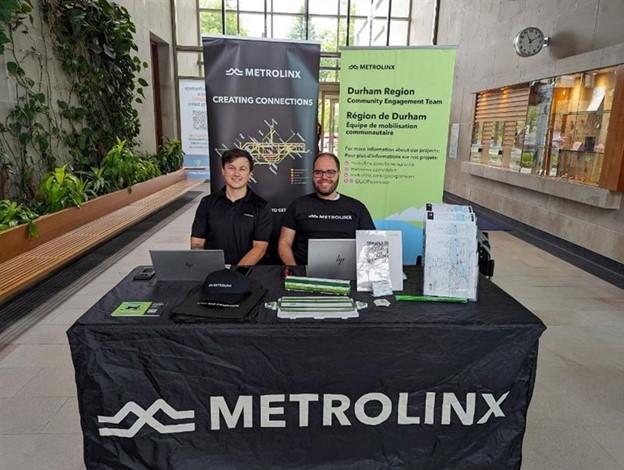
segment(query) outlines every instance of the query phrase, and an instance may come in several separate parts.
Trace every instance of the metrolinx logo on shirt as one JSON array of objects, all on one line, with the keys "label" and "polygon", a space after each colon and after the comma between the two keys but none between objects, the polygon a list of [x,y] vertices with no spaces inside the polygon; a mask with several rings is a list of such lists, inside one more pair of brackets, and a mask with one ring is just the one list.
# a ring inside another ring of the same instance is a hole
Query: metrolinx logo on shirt
[{"label": "metrolinx logo on shirt", "polygon": [[353,216],[350,214],[338,214],[334,215],[328,214],[309,214],[307,219],[326,220],[353,220]]},{"label": "metrolinx logo on shirt", "polygon": [[[445,425],[477,426],[486,424],[492,419],[506,417],[502,406],[510,391],[497,396],[491,393],[469,392],[464,396],[451,392],[399,393],[391,396],[378,392],[372,392],[361,395],[354,403],[348,396],[341,394],[329,394],[304,393],[294,394],[240,395],[235,400],[220,396],[209,396],[209,422],[204,426],[211,431],[244,428],[287,428],[286,405],[291,412],[297,407],[291,426],[302,428],[310,427],[310,410],[320,414],[316,421],[321,422],[323,427],[350,426],[355,423],[370,426],[377,426],[387,422],[404,426]],[[130,438],[135,436],[145,424],[162,434],[191,432],[196,430],[196,423],[186,421],[195,418],[195,410],[177,411],[163,399],[159,399],[146,409],[131,401],[127,403],[113,416],[98,416],[98,422],[119,425],[131,412],[137,416],[135,423],[128,428],[116,427],[99,428],[100,436]],[[184,420],[187,422],[166,425],[155,419],[154,415],[160,411],[173,420]],[[259,406],[259,422],[254,422],[254,406]]]}]

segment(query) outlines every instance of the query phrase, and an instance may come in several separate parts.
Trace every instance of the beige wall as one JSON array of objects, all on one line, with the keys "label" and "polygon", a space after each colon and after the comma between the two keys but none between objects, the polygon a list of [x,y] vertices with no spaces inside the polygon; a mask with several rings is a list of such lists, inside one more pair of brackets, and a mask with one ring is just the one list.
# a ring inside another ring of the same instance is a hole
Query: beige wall
[{"label": "beige wall", "polygon": [[414,0],[412,3],[412,9],[410,27],[410,44],[416,46],[432,44],[433,31],[434,9],[435,4],[434,0]]},{"label": "beige wall", "polygon": [[[487,89],[578,71],[624,63],[624,0],[561,0],[552,2],[539,0],[446,0],[441,2],[438,44],[458,44],[451,122],[460,124],[458,160],[447,160],[445,188],[450,192],[618,261],[624,263],[624,208],[604,209],[489,179],[468,174],[463,163],[469,159],[470,142],[476,92]],[[553,45],[531,58],[520,58],[513,52],[512,41],[517,32],[526,26],[536,26],[552,37]],[[579,198],[590,201],[593,193],[584,185],[562,182],[561,185],[573,185],[571,190]]]},{"label": "beige wall", "polygon": [[161,87],[161,106],[163,121],[163,134],[171,138],[177,136],[177,130],[175,100],[175,83],[173,61],[173,39],[171,21],[170,0],[116,0],[120,4],[127,8],[136,26],[137,31],[135,37],[139,56],[150,65],[143,73],[143,77],[151,85],[146,92],[146,98],[143,104],[136,104],[141,121],[141,128],[140,139],[144,150],[152,152],[156,151],[156,144],[154,110],[154,91],[152,85],[152,65],[150,55],[150,38],[159,43],[159,61],[160,68],[159,75]]}]

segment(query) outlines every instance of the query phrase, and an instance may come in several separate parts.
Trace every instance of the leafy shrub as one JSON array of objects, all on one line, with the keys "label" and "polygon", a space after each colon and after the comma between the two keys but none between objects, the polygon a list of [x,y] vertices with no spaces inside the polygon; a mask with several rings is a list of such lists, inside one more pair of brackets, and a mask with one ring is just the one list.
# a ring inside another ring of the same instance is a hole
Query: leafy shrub
[{"label": "leafy shrub", "polygon": [[40,186],[38,195],[43,207],[46,212],[55,212],[68,207],[79,206],[88,200],[87,188],[85,182],[77,176],[73,174],[66,164],[45,175]]},{"label": "leafy shrub", "polygon": [[86,184],[86,192],[90,197],[94,197],[105,194],[111,191],[111,185],[104,175],[104,168],[92,167],[90,171],[75,172],[82,177]]},{"label": "leafy shrub", "polygon": [[126,141],[117,139],[116,143],[110,150],[101,162],[102,176],[109,182],[111,190],[116,190],[125,188],[135,183],[135,177],[138,160],[132,152],[126,145]]},{"label": "leafy shrub", "polygon": [[161,175],[161,171],[158,162],[148,155],[144,155],[140,156],[136,155],[126,146],[126,142],[118,139],[116,144],[108,153],[102,161],[101,167],[102,173],[102,177],[108,182],[111,190],[116,190],[128,187],[132,185]]},{"label": "leafy shrub", "polygon": [[32,238],[37,238],[39,235],[37,227],[33,221],[39,217],[39,215],[30,209],[13,201],[7,200],[0,200],[0,231],[6,230],[17,226],[21,224],[28,224],[28,235]]},{"label": "leafy shrub", "polygon": [[141,182],[161,175],[161,171],[158,164],[155,160],[150,157],[144,158],[138,158],[137,166],[135,176],[135,183]]},{"label": "leafy shrub", "polygon": [[172,139],[164,142],[156,156],[161,172],[164,174],[176,171],[182,167],[184,153],[182,150],[182,146],[180,141],[176,139]]}]

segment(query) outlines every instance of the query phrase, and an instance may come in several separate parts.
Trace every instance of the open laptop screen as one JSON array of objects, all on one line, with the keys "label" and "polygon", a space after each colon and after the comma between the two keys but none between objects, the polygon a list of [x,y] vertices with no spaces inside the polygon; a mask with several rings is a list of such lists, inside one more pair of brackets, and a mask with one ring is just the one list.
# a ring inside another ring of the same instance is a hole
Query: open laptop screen
[{"label": "open laptop screen", "polygon": [[335,279],[356,280],[356,246],[355,239],[310,239],[308,247],[308,265],[306,270],[308,277],[317,277]]}]

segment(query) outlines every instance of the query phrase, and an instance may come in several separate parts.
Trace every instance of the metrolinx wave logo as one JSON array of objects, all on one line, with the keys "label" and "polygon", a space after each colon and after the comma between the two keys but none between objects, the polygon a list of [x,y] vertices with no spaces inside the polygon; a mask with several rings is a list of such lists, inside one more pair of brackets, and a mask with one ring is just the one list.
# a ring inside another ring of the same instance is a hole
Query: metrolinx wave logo
[{"label": "metrolinx wave logo", "polygon": [[163,399],[157,399],[149,408],[144,409],[135,402],[131,401],[127,403],[113,416],[97,416],[98,423],[115,424],[121,423],[130,413],[134,413],[138,418],[129,429],[104,427],[99,429],[100,436],[111,436],[131,438],[135,436],[139,431],[146,424],[162,434],[189,432],[195,431],[195,425],[193,422],[180,424],[164,425],[154,418],[155,414],[159,411],[163,412],[170,418],[174,420],[179,420],[194,419],[195,415],[194,410],[177,411],[172,407]]},{"label": "metrolinx wave logo", "polygon": [[226,76],[243,76],[243,70],[233,67],[226,70],[225,73]]}]

